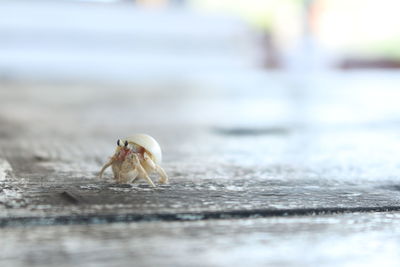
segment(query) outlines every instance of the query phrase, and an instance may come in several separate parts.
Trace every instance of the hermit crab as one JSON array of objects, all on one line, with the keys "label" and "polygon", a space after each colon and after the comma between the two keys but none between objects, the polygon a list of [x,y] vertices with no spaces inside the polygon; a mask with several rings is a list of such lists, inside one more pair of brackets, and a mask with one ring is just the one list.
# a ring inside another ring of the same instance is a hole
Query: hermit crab
[{"label": "hermit crab", "polygon": [[159,183],[168,183],[168,178],[165,172],[158,164],[161,164],[162,156],[161,149],[157,141],[152,137],[146,134],[136,134],[127,138],[117,140],[117,146],[114,154],[106,164],[102,168],[99,174],[100,179],[105,171],[111,165],[114,177],[117,183],[132,183],[139,178],[145,179],[150,186],[155,187],[153,182],[148,175],[154,172],[160,175]]}]

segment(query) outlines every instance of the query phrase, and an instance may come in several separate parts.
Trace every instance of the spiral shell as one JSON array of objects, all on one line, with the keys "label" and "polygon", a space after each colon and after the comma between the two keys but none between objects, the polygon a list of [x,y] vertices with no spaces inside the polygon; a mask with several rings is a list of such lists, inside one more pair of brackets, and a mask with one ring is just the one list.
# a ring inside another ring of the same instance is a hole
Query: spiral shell
[{"label": "spiral shell", "polygon": [[160,164],[162,161],[162,154],[160,146],[156,140],[152,137],[146,134],[136,134],[131,136],[124,139],[125,140],[129,142],[127,143],[138,145],[144,148],[151,158],[156,164]]}]

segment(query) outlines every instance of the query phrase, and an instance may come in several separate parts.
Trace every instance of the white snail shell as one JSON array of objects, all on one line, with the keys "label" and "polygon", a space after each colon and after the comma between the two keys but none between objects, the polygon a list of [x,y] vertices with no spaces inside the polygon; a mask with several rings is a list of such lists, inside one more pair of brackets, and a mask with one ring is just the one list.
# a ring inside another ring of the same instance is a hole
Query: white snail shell
[{"label": "white snail shell", "polygon": [[146,134],[136,134],[126,138],[124,139],[128,141],[128,143],[132,143],[140,146],[144,148],[151,158],[156,164],[160,164],[162,161],[162,154],[160,146],[156,140],[152,137]]}]

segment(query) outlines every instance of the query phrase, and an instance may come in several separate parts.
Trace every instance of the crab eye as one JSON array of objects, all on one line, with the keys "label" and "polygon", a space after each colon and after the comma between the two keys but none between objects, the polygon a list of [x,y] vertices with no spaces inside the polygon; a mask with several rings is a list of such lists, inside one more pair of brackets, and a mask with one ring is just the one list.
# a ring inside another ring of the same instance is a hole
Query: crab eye
[{"label": "crab eye", "polygon": [[122,146],[122,140],[120,139],[117,140],[117,145],[120,146]]},{"label": "crab eye", "polygon": [[124,144],[126,148],[128,145],[128,141],[127,142],[126,140]]}]

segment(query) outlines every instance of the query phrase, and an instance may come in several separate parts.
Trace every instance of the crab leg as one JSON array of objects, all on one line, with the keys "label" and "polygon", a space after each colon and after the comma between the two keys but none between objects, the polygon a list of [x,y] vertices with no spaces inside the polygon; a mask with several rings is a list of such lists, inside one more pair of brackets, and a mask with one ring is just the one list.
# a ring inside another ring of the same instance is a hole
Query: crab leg
[{"label": "crab leg", "polygon": [[[148,183],[150,186],[155,187],[154,183],[153,182],[148,175],[146,171],[140,163],[140,161],[137,155],[134,155],[132,158],[132,165],[135,167],[139,174],[139,177],[141,177],[145,179]],[[132,182],[135,180],[134,178]]]},{"label": "crab leg", "polygon": [[146,167],[147,165],[148,169],[150,169],[157,172],[160,176],[159,182],[164,184],[168,182],[168,177],[165,172],[159,165],[155,164],[153,160],[146,154],[148,153],[144,153],[144,161]]},{"label": "crab leg", "polygon": [[99,173],[99,178],[101,179],[104,172],[108,167],[112,165],[115,160],[113,156],[109,161],[110,162],[108,162],[104,165]]},{"label": "crab leg", "polygon": [[138,178],[139,172],[136,167],[130,174],[131,174],[131,178],[129,182],[127,179],[127,182],[132,183],[134,183]]},{"label": "crab leg", "polygon": [[164,184],[168,183],[168,177],[164,170],[158,165],[155,165],[155,170],[160,176],[159,183],[163,183]]},{"label": "crab leg", "polygon": [[155,187],[154,183],[153,182],[150,178],[147,173],[141,165],[137,166],[137,167],[142,174],[141,176],[145,179],[146,179],[146,180],[150,186]]}]

